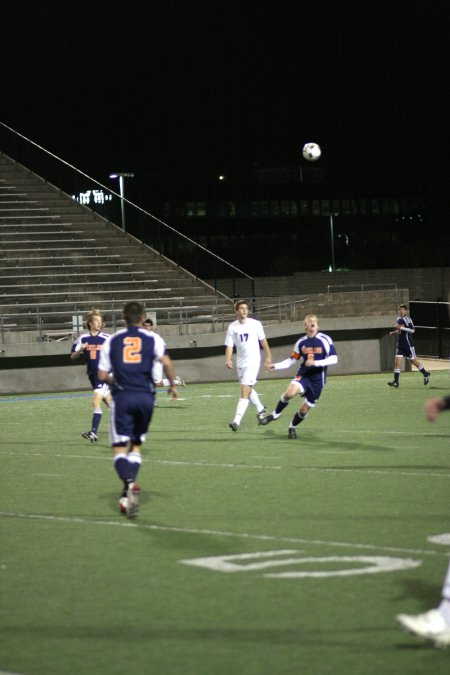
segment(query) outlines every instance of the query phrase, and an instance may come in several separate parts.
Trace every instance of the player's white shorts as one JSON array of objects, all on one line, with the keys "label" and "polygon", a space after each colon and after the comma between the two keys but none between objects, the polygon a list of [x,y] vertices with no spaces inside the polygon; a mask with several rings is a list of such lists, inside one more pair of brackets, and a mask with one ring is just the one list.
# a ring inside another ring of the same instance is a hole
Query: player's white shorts
[{"label": "player's white shorts", "polygon": [[260,365],[252,365],[254,366],[237,367],[238,380],[240,384],[250,386],[254,386],[256,383]]},{"label": "player's white shorts", "polygon": [[98,382],[97,386],[94,388],[95,393],[99,393],[103,399],[106,398],[107,394],[109,393],[110,389],[109,384],[105,383]]},{"label": "player's white shorts", "polygon": [[163,379],[163,366],[161,362],[159,361],[155,361],[152,368],[152,377],[155,384],[159,384]]}]

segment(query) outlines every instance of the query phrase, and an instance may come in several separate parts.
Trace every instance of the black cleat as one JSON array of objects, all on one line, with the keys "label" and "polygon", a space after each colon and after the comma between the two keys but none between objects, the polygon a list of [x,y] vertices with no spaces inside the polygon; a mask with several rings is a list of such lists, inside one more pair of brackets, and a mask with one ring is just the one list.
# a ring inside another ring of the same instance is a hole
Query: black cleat
[{"label": "black cleat", "polygon": [[265,405],[261,411],[257,413],[257,419],[258,421],[264,418],[267,412],[267,408]]},{"label": "black cleat", "polygon": [[424,385],[427,385],[429,383],[430,379],[430,373],[428,372],[424,377]]},{"label": "black cleat", "polygon": [[258,418],[259,425],[266,425],[273,421],[275,419],[273,415],[274,414],[268,414],[270,415],[260,418]]},{"label": "black cleat", "polygon": [[84,439],[90,440],[91,443],[95,442],[98,440],[98,436],[92,431],[88,431],[90,432],[84,432],[81,434]]},{"label": "black cleat", "polygon": [[297,437],[297,433],[295,428],[291,427],[289,427],[288,430],[288,438],[291,439],[296,439]]},{"label": "black cleat", "polygon": [[392,387],[397,388],[399,387],[399,383],[395,381],[391,381],[387,383],[388,385],[388,386]]},{"label": "black cleat", "polygon": [[238,429],[238,424],[234,421],[229,424],[229,428],[234,432],[236,432]]}]

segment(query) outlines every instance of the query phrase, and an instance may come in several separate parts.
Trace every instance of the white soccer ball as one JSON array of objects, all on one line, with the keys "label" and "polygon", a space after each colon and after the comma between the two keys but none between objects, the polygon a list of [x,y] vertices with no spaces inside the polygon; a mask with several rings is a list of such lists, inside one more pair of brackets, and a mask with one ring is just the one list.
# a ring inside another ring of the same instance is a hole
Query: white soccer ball
[{"label": "white soccer ball", "polygon": [[309,161],[315,161],[319,159],[321,155],[321,149],[319,145],[313,142],[309,142],[304,145],[302,152],[304,158]]}]

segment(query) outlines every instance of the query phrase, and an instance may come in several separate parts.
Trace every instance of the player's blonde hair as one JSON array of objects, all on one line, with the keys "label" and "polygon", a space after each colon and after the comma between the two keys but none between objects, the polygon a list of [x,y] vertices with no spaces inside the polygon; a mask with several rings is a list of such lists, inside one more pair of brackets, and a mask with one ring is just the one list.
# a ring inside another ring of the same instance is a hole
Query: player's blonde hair
[{"label": "player's blonde hair", "polygon": [[304,325],[306,325],[308,321],[313,320],[315,321],[318,326],[318,317],[314,314],[309,314],[305,316],[304,321]]},{"label": "player's blonde hair", "polygon": [[87,316],[85,322],[88,329],[90,330],[93,317],[98,315],[101,319],[101,328],[103,328],[104,324],[104,316],[100,310],[96,308],[91,308],[88,315]]}]

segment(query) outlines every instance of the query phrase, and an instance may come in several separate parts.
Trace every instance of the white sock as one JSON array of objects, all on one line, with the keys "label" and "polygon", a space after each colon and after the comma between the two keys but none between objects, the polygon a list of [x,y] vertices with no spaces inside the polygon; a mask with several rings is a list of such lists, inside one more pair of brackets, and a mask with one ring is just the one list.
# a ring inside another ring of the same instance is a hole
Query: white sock
[{"label": "white sock", "polygon": [[439,606],[439,610],[447,623],[448,623],[450,627],[450,562],[447,569],[446,575],[443,586],[442,593],[442,600]]},{"label": "white sock", "polygon": [[249,399],[245,399],[241,398],[238,403],[235,416],[233,421],[237,424],[239,425],[241,421],[241,420],[245,413],[249,404]]},{"label": "white sock", "polygon": [[264,407],[261,402],[259,396],[256,391],[252,388],[249,399],[252,404],[256,407],[258,413],[262,411]]}]

